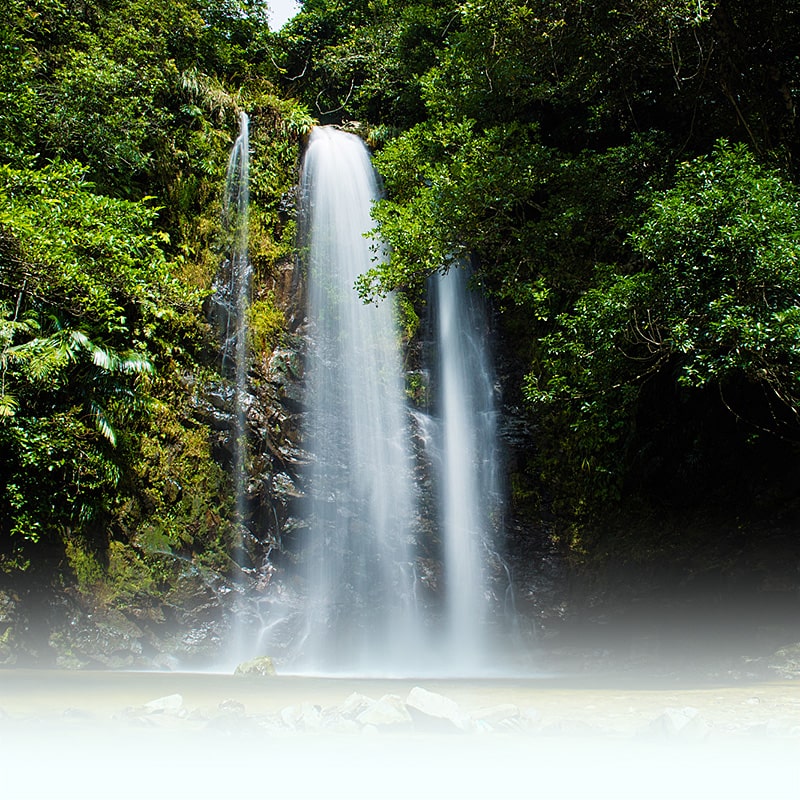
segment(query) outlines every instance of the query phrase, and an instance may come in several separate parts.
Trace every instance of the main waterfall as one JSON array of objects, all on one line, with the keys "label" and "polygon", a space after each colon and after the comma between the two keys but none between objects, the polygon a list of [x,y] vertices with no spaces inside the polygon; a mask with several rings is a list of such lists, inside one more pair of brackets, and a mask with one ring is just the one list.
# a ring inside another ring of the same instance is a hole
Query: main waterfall
[{"label": "main waterfall", "polygon": [[469,291],[467,269],[459,268],[431,279],[428,298],[430,329],[420,367],[429,380],[429,405],[412,411],[406,397],[404,367],[394,297],[364,305],[354,289],[355,280],[384,256],[382,243],[370,237],[372,205],[378,197],[377,181],[367,148],[359,138],[335,128],[321,127],[312,131],[301,172],[300,253],[306,269],[308,336],[303,444],[309,463],[300,477],[305,500],[300,521],[287,532],[284,560],[287,578],[278,580],[266,602],[260,652],[281,648],[287,668],[303,672],[373,675],[477,675],[499,665],[490,660],[493,594],[490,572],[498,573],[493,543],[499,505],[493,376],[487,349],[488,327],[480,296]]},{"label": "main waterfall", "polygon": [[301,184],[308,277],[308,305],[312,340],[307,364],[308,390],[307,448],[314,461],[309,473],[310,521],[302,553],[307,599],[300,663],[312,669],[383,673],[399,670],[422,650],[422,623],[414,598],[414,571],[411,532],[415,503],[399,336],[392,299],[366,306],[354,292],[354,280],[380,257],[380,245],[364,236],[374,226],[369,212],[379,192],[368,152],[358,137],[330,127],[313,130],[304,161]]}]

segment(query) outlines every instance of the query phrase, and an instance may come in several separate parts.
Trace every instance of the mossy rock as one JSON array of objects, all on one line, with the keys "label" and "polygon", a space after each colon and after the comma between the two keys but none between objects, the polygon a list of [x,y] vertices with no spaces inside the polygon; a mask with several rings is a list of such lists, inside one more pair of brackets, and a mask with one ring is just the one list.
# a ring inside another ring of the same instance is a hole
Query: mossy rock
[{"label": "mossy rock", "polygon": [[786,679],[800,679],[800,642],[783,647],[777,651],[770,657],[768,667],[781,678]]},{"label": "mossy rock", "polygon": [[274,665],[273,660],[267,656],[262,656],[242,663],[237,666],[234,672],[235,676],[263,678],[273,677],[277,674]]}]

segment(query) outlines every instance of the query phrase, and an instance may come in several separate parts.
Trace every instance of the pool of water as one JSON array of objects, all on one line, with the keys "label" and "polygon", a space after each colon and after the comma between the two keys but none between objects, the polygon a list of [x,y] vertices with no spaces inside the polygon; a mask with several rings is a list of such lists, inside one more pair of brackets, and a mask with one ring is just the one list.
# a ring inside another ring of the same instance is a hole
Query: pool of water
[{"label": "pool of water", "polygon": [[[665,685],[618,676],[451,680],[391,680],[281,676],[258,681],[213,674],[25,671],[0,671],[0,770],[4,799],[31,798],[374,798],[718,798],[795,797],[800,773],[800,685],[790,682],[720,685],[673,681]],[[339,707],[354,691],[376,699],[388,694],[403,698],[417,684],[452,699],[467,716],[504,704],[517,705],[534,724],[525,727],[440,734],[404,729],[305,730],[279,724],[287,709],[312,706],[322,710]],[[667,713],[689,711],[702,721],[701,735],[650,736]],[[141,713],[145,705],[166,697],[165,709]]]}]

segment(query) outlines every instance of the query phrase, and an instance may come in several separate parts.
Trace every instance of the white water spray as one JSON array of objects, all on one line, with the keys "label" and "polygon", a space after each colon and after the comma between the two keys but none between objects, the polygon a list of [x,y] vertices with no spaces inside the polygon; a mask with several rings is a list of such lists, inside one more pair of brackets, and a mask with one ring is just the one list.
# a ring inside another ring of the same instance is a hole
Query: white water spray
[{"label": "white water spray", "polygon": [[440,419],[438,442],[439,496],[439,514],[444,553],[445,606],[444,611],[445,637],[448,659],[462,672],[478,671],[488,662],[487,613],[489,606],[486,567],[493,552],[495,517],[499,507],[497,435],[493,375],[489,356],[486,313],[479,294],[469,291],[467,269],[454,267],[445,275],[434,275],[430,284],[437,353],[435,363],[436,405]]},{"label": "white water spray", "polygon": [[353,290],[356,278],[371,267],[380,245],[364,237],[373,226],[370,210],[379,193],[368,152],[359,138],[333,128],[315,128],[305,156],[301,185],[308,264],[309,316],[312,322],[312,342],[308,359],[309,409],[306,430],[307,448],[315,460],[309,474],[310,524],[304,549],[307,607],[299,663],[315,670],[384,674],[400,670],[422,649],[418,614],[413,596],[413,568],[409,534],[415,508],[399,339],[392,299],[366,306]]},{"label": "white water spray", "polygon": [[[248,315],[250,302],[252,271],[248,253],[249,235],[249,120],[246,113],[240,112],[239,132],[230,153],[223,197],[223,226],[229,238],[228,256],[222,265],[215,280],[211,316],[221,338],[221,371],[232,383],[229,399],[234,422],[231,432],[232,475],[235,498],[236,520],[242,532],[246,513],[245,498],[248,477],[247,462],[247,435],[245,423],[248,359]],[[240,628],[236,633],[233,648],[237,655],[245,652],[244,633]]]}]

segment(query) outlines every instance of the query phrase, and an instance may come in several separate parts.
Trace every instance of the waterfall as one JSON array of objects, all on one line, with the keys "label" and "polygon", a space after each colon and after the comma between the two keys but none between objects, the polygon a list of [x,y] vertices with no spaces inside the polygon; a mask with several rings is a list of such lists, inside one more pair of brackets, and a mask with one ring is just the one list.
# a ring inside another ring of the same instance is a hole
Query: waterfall
[{"label": "waterfall", "polygon": [[413,595],[414,574],[411,529],[415,506],[400,346],[393,299],[365,306],[354,290],[355,279],[381,257],[381,245],[364,236],[374,225],[369,212],[379,193],[369,154],[361,139],[337,129],[321,127],[312,132],[301,175],[302,209],[308,272],[308,304],[312,335],[307,365],[309,399],[305,439],[313,460],[308,476],[310,521],[302,551],[307,600],[298,662],[312,670],[383,673],[399,670],[422,649],[422,624]]},{"label": "waterfall", "polygon": [[229,254],[217,276],[212,304],[212,316],[222,337],[222,372],[233,381],[233,400],[234,424],[232,435],[233,478],[236,503],[237,519],[241,525],[245,516],[244,501],[247,482],[245,411],[245,400],[247,393],[248,325],[252,269],[248,256],[249,213],[249,120],[246,113],[240,112],[239,132],[229,156],[223,200],[223,226],[229,238]]},{"label": "waterfall", "polygon": [[259,645],[260,653],[280,648],[291,671],[367,675],[482,675],[498,666],[488,634],[492,604],[501,605],[490,588],[490,572],[499,565],[492,543],[500,509],[494,379],[488,347],[488,318],[479,293],[468,290],[469,271],[465,266],[431,278],[429,288],[430,327],[426,361],[420,373],[430,385],[431,408],[410,410],[406,401],[403,362],[394,297],[365,305],[354,290],[355,279],[385,256],[383,245],[369,236],[378,187],[368,150],[359,138],[332,127],[314,128],[304,157],[300,185],[300,250],[306,270],[308,334],[303,442],[309,463],[301,476],[304,495],[303,524],[293,526],[287,537],[286,582],[275,583]]},{"label": "waterfall", "polygon": [[[248,255],[249,217],[249,120],[245,112],[240,112],[240,130],[229,157],[223,208],[227,225],[233,236],[230,262],[230,281],[233,316],[233,354],[235,385],[235,410],[236,420],[234,450],[234,478],[238,518],[241,524],[244,517],[244,500],[247,481],[245,411],[245,397],[247,392],[248,324],[252,271]],[[231,335],[229,318],[228,335]]]},{"label": "waterfall", "polygon": [[237,389],[244,388],[246,375],[247,349],[247,314],[250,299],[251,267],[248,256],[249,184],[249,120],[246,113],[240,112],[239,133],[230,152],[223,195],[223,227],[228,239],[228,254],[215,279],[212,303],[212,319],[221,335],[221,356],[223,373],[234,379]]},{"label": "waterfall", "polygon": [[[235,499],[236,520],[243,534],[246,513],[245,498],[248,479],[247,458],[247,435],[245,421],[247,398],[248,344],[248,316],[250,301],[252,270],[248,255],[249,215],[249,120],[246,113],[240,112],[239,131],[229,157],[223,196],[223,228],[226,234],[228,253],[216,276],[211,304],[211,320],[220,337],[221,357],[221,371],[233,385],[226,395],[226,405],[232,412],[231,444],[232,474]],[[235,651],[244,652],[243,631],[240,624],[236,632]]]},{"label": "waterfall", "polygon": [[439,491],[439,517],[443,550],[445,591],[444,610],[444,639],[448,660],[463,671],[479,669],[487,660],[487,613],[489,606],[486,567],[493,557],[493,531],[499,506],[498,456],[493,372],[488,350],[488,324],[481,296],[468,288],[469,270],[462,266],[432,277],[429,285],[436,350],[433,373],[435,404],[439,419],[436,441]]}]

